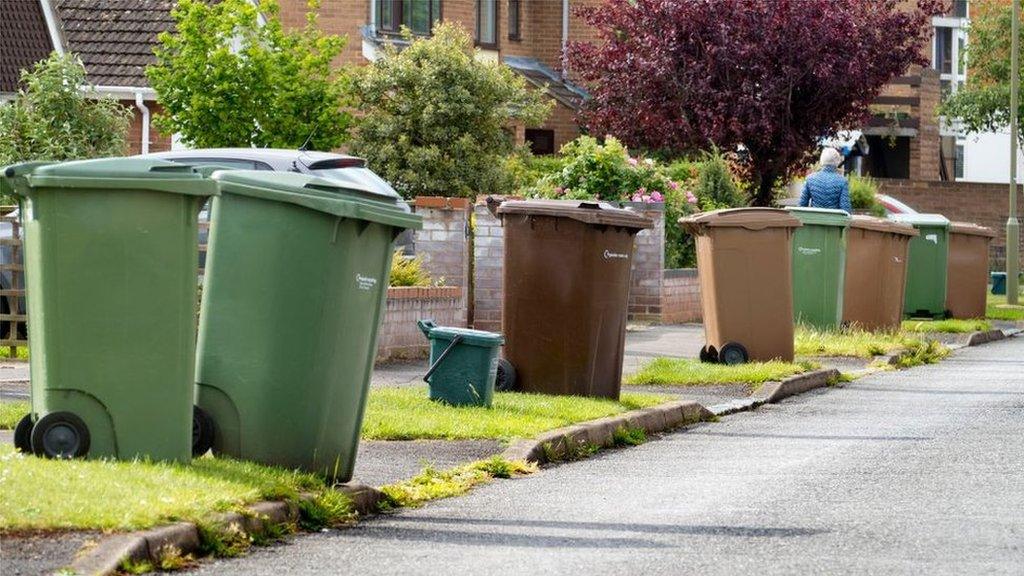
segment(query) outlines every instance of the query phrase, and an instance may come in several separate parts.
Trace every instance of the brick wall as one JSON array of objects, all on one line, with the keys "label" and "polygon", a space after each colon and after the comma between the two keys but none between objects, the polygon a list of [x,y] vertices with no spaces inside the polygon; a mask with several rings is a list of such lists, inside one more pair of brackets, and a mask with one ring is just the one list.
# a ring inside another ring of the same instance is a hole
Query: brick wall
[{"label": "brick wall", "polygon": [[458,198],[418,197],[414,203],[414,211],[423,217],[423,229],[416,231],[414,243],[416,255],[423,255],[424,267],[435,281],[443,278],[446,286],[468,287],[470,250],[468,241],[469,221],[471,207],[467,199]]},{"label": "brick wall", "polygon": [[[322,2],[319,13],[321,29],[329,33],[346,36],[348,41],[340,56],[341,63],[363,64],[367,62],[362,56],[362,39],[360,28],[370,22],[370,0],[328,0]],[[307,0],[280,0],[280,15],[282,23],[287,27],[298,28],[305,26],[306,22]]]},{"label": "brick wall", "polygon": [[665,235],[664,205],[660,203],[637,203],[631,202],[624,205],[633,208],[654,221],[654,228],[639,232],[635,239],[628,307],[630,319],[643,322],[662,322],[662,276],[664,267]]},{"label": "brick wall", "polygon": [[914,109],[912,113],[919,119],[918,135],[910,140],[910,180],[940,180],[940,158],[939,154],[940,136],[938,117],[936,111],[941,99],[940,88],[940,77],[937,71],[930,69],[922,69],[917,71],[921,77],[921,84],[918,90],[920,101],[919,106]]},{"label": "brick wall", "polygon": [[481,199],[474,207],[474,220],[473,311],[472,324],[475,329],[502,332],[502,317],[504,245],[503,229],[500,220],[493,216]]},{"label": "brick wall", "polygon": [[[880,179],[879,192],[897,198],[921,213],[939,213],[954,221],[972,222],[991,228],[998,233],[991,245],[989,262],[992,270],[1003,270],[1005,263],[1005,225],[1009,210],[1008,185],[956,182],[925,182],[909,180],[892,180]],[[1019,202],[1018,217],[1024,219],[1024,202]],[[1022,254],[1024,254],[1024,241],[1022,241]]]},{"label": "brick wall", "polygon": [[417,326],[417,321],[423,319],[434,319],[438,325],[464,327],[466,323],[464,289],[456,287],[426,288],[404,287],[389,288],[386,305],[378,340],[377,361],[400,359],[422,358],[429,354],[429,346],[427,340]]},{"label": "brick wall", "polygon": [[664,269],[662,291],[662,322],[666,324],[676,324],[690,322],[702,322],[702,316],[701,297],[697,269]]},{"label": "brick wall", "polygon": [[[133,114],[128,135],[129,155],[140,154],[142,149],[141,143],[142,137],[142,114],[134,102],[125,100],[119,103],[132,110]],[[149,152],[157,152],[170,150],[171,144],[171,139],[169,135],[165,136],[158,132],[152,124],[152,117],[163,110],[156,102],[144,102],[150,111]]]}]

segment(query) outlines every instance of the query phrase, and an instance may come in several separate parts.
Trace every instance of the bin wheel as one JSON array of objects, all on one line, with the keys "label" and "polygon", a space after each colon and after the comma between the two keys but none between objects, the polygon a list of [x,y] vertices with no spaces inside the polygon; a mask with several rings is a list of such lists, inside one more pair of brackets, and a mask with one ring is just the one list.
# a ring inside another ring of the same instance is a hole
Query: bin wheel
[{"label": "bin wheel", "polygon": [[16,449],[23,453],[28,454],[32,454],[31,443],[31,437],[33,422],[31,418],[31,414],[26,414],[17,424],[14,431],[13,441]]},{"label": "bin wheel", "polygon": [[90,434],[87,426],[80,417],[70,412],[54,412],[41,417],[32,428],[31,437],[31,446],[35,455],[56,459],[69,459],[81,457],[88,453],[90,445]]},{"label": "bin wheel", "polygon": [[716,348],[712,345],[706,345],[701,348],[699,355],[700,362],[709,363],[717,363],[719,354]]},{"label": "bin wheel", "polygon": [[748,352],[741,344],[732,342],[724,344],[719,354],[719,361],[724,364],[729,365],[734,365],[746,363],[749,359]]},{"label": "bin wheel", "polygon": [[516,373],[515,369],[511,362],[505,359],[498,359],[497,374],[495,384],[495,391],[508,392],[517,390]]},{"label": "bin wheel", "polygon": [[201,456],[213,448],[215,437],[215,423],[212,417],[204,410],[197,406],[193,406],[192,434],[192,453],[193,457],[197,457]]}]

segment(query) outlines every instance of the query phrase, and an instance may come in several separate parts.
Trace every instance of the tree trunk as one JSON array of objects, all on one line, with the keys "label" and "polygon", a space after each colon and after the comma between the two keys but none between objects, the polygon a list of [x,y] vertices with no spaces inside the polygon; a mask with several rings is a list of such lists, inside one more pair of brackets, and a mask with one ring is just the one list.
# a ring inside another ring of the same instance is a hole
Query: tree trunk
[{"label": "tree trunk", "polygon": [[751,199],[751,205],[761,207],[771,207],[773,204],[773,192],[774,184],[778,177],[773,173],[761,173],[755,174],[754,193]]}]

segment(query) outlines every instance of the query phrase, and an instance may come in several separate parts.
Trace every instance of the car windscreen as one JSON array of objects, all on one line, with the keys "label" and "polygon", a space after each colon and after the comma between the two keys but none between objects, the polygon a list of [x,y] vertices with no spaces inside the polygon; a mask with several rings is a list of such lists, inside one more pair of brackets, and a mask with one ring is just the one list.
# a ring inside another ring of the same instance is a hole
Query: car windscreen
[{"label": "car windscreen", "polygon": [[318,169],[311,170],[311,174],[327,179],[354,185],[355,187],[389,195],[399,196],[389,183],[367,168],[359,167],[348,167],[344,168]]}]

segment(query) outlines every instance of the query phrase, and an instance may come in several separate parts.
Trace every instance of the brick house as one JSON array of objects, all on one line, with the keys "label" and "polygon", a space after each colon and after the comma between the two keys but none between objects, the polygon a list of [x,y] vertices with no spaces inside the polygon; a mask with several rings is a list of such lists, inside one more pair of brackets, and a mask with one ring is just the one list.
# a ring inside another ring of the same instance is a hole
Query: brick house
[{"label": "brick house", "polygon": [[[585,93],[571,82],[571,71],[567,70],[562,59],[562,50],[566,42],[594,39],[594,32],[573,13],[575,7],[600,4],[601,0],[328,0],[320,8],[320,25],[326,32],[348,36],[349,41],[341,57],[344,63],[363,64],[373,60],[384,41],[396,41],[403,24],[420,36],[429,35],[432,22],[439,20],[457,22],[472,33],[480,50],[480,58],[505,63],[522,75],[530,84],[545,91],[557,103],[545,125],[535,129],[517,128],[517,140],[529,142],[535,154],[553,153],[580,133],[574,119]],[[280,0],[282,21],[289,26],[303,26],[307,0]]]},{"label": "brick house", "polygon": [[85,65],[88,81],[95,86],[95,94],[115,98],[134,113],[129,136],[131,154],[167,150],[171,145],[171,139],[150,129],[150,118],[159,108],[155,101],[155,93],[148,85],[144,72],[145,66],[154,61],[152,50],[158,34],[175,26],[169,12],[174,4],[173,0],[4,0],[0,6],[0,100],[10,99],[18,89],[20,70],[28,68],[54,51],[76,53]]}]

